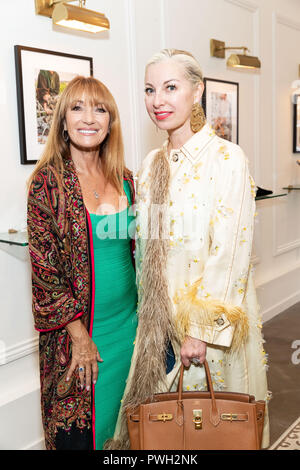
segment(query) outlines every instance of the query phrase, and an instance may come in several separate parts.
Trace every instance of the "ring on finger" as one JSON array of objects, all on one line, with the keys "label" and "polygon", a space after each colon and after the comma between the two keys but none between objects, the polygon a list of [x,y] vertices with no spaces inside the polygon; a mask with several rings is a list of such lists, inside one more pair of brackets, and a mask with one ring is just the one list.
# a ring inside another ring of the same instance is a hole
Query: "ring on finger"
[{"label": "ring on finger", "polygon": [[84,372],[84,367],[83,366],[79,366],[79,370],[78,368],[79,372]]},{"label": "ring on finger", "polygon": [[195,365],[197,365],[201,364],[201,362],[199,358],[193,357],[195,358],[191,358],[190,361],[191,362]]}]

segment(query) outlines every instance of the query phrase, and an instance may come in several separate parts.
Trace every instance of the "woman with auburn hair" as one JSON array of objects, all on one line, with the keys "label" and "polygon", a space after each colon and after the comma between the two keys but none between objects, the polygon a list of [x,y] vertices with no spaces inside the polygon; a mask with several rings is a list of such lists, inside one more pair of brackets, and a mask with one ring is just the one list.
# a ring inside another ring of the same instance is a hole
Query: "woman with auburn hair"
[{"label": "woman with auburn hair", "polygon": [[57,104],[45,150],[29,181],[28,208],[28,226],[29,246],[32,268],[32,302],[35,327],[40,333],[39,341],[42,415],[47,450],[102,449],[104,441],[113,435],[132,355],[137,323],[136,312],[137,299],[133,258],[134,217],[130,210],[134,200],[134,187],[131,173],[125,167],[120,121],[117,106],[109,90],[99,80],[77,76],[71,81],[61,95]]},{"label": "woman with auburn hair", "polygon": [[[185,366],[183,382],[184,391],[206,390],[206,376],[202,363],[207,359],[216,391],[239,392],[254,395],[257,400],[268,400],[266,373],[266,358],[261,331],[262,326],[257,304],[251,262],[251,257],[255,207],[255,185],[249,172],[247,159],[238,145],[218,137],[206,119],[200,103],[204,87],[200,65],[189,52],[168,48],[155,55],[146,66],[145,81],[145,105],[150,118],[159,129],[166,131],[168,138],[160,149],[152,150],[143,161],[138,177],[136,206],[137,216],[136,263],[139,304],[138,311],[139,323],[131,367],[124,396],[122,409],[113,441],[107,442],[107,448],[128,448],[130,444],[126,423],[126,409],[137,415],[136,407],[147,400],[152,401],[155,393],[176,391],[181,363]],[[267,447],[269,443],[269,423],[266,411],[261,447]],[[240,444],[232,442],[233,450]],[[169,449],[173,448],[170,435]]]}]

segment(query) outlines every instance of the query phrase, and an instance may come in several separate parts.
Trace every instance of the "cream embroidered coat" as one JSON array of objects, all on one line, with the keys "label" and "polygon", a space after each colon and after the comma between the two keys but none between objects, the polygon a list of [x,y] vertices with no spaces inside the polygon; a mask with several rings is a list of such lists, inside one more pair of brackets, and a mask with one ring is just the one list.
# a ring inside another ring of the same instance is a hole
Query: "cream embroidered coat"
[{"label": "cream embroidered coat", "polygon": [[[255,209],[255,185],[249,173],[247,160],[240,147],[217,136],[207,123],[200,132],[196,133],[181,149],[171,151],[169,161],[171,173],[168,208],[168,222],[165,235],[169,240],[169,249],[167,263],[167,277],[175,322],[182,333],[207,342],[207,357],[215,390],[225,390],[252,394],[258,399],[268,400],[266,373],[267,366],[261,331],[262,327],[258,309],[250,259],[251,255]],[[153,150],[146,158],[139,172],[137,186],[137,230],[136,253],[137,279],[139,283],[147,229],[147,216],[150,199],[149,193],[150,167],[157,150]],[[184,375],[184,389],[189,390],[206,390],[206,380],[203,367],[191,365]],[[180,364],[180,346],[173,343],[176,359],[175,368],[166,376],[171,390],[175,390]],[[269,446],[269,422],[266,414],[263,442],[263,447]]]}]

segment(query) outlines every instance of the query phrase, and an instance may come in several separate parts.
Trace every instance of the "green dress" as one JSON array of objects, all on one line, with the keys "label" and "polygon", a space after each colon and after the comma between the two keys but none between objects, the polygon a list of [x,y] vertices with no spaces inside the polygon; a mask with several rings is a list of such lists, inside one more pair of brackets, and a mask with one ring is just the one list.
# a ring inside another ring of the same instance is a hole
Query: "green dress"
[{"label": "green dress", "polygon": [[[137,294],[135,278],[135,272],[132,260],[130,240],[134,232],[134,216],[130,214],[130,207],[118,213],[110,215],[102,215],[90,214],[93,238],[95,283],[94,317],[93,321],[92,338],[95,343],[104,362],[99,364],[99,376],[94,389],[95,393],[95,419],[94,426],[96,451],[102,449],[106,439],[113,437],[114,431],[130,365],[131,358],[133,351],[137,322],[136,308],[137,304]],[[124,180],[124,189],[130,203],[130,192],[128,182]]]}]

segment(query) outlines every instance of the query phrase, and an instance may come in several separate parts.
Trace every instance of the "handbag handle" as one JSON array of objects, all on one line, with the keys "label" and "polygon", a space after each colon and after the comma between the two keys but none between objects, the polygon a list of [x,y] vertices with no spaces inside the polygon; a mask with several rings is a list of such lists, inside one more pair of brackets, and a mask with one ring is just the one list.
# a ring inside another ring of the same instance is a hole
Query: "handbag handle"
[{"label": "handbag handle", "polygon": [[[207,385],[211,400],[212,404],[211,413],[211,422],[216,426],[220,421],[219,413],[218,413],[216,401],[214,392],[212,382],[210,371],[207,361],[206,359],[203,364],[204,364],[207,382]],[[184,367],[182,363],[181,365],[180,374],[178,388],[178,402],[182,402],[183,383],[183,379]]]}]

